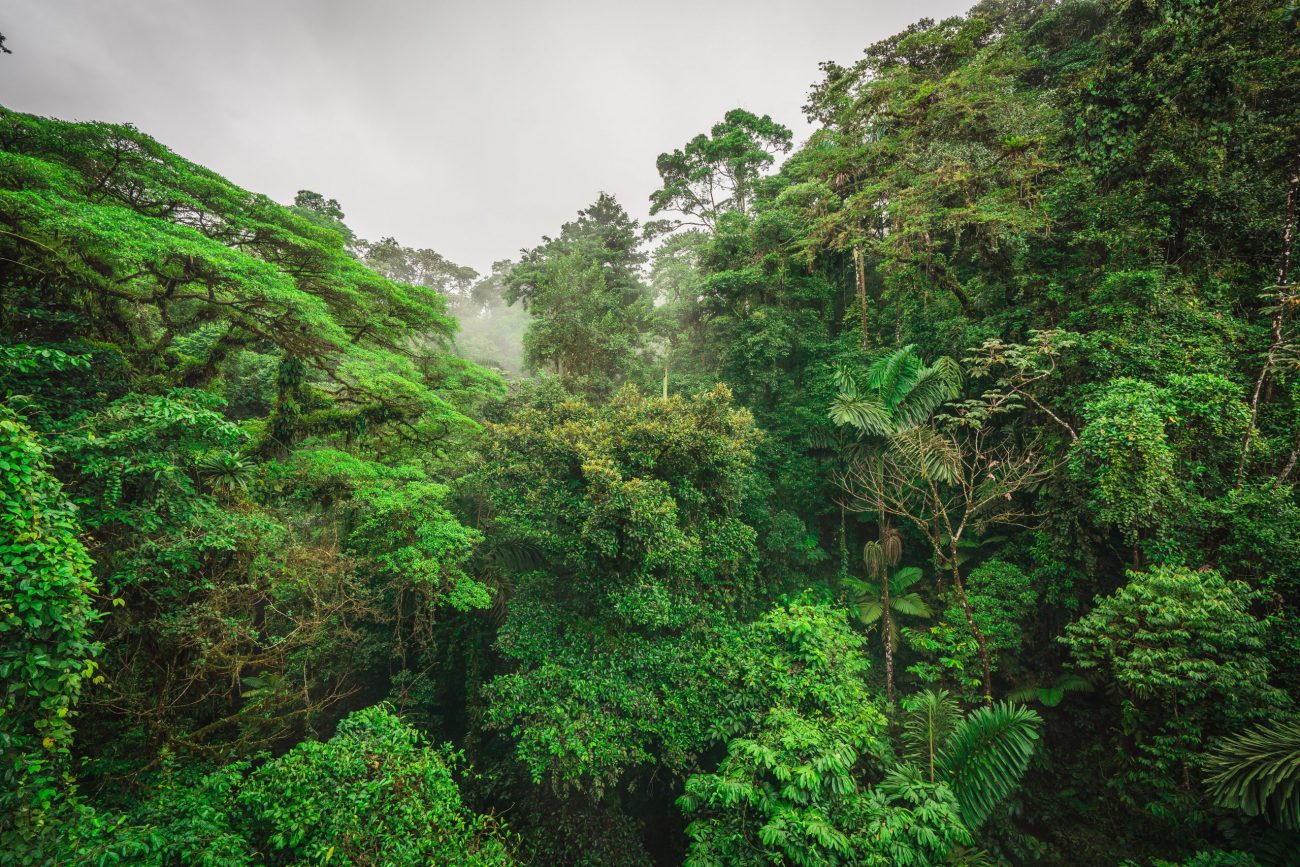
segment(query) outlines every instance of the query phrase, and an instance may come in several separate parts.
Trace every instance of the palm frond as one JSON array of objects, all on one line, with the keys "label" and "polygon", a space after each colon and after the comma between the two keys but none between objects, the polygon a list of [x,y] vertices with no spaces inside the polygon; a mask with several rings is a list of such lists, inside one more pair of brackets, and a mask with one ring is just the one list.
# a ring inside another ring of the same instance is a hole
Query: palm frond
[{"label": "palm frond", "polygon": [[971,831],[981,826],[997,805],[1013,792],[1027,768],[1039,736],[1040,716],[1027,707],[1002,702],[995,705],[982,707],[970,713],[955,726],[946,741],[939,762],[944,777],[955,793],[966,825]]},{"label": "palm frond", "polygon": [[889,582],[891,591],[903,592],[915,584],[923,577],[923,571],[918,567],[911,566],[904,567],[895,571]]},{"label": "palm frond", "polygon": [[834,398],[830,406],[830,416],[834,424],[850,426],[868,435],[886,436],[893,431],[893,422],[888,408],[875,396],[864,397],[850,396],[842,392]]},{"label": "palm frond", "polygon": [[867,387],[881,396],[883,402],[891,408],[905,395],[912,385],[921,366],[921,362],[916,353],[914,345],[906,345],[876,360],[868,370]]},{"label": "palm frond", "polygon": [[881,618],[884,609],[881,601],[877,598],[869,598],[863,600],[858,603],[859,620],[865,625],[871,625]]},{"label": "palm frond", "polygon": [[1048,707],[1056,707],[1069,692],[1092,692],[1093,686],[1087,679],[1077,674],[1067,673],[1057,678],[1052,684],[1046,686],[1034,685],[1026,685],[1010,691],[1006,696],[1007,700],[1014,702],[1038,701]]},{"label": "palm frond", "polygon": [[920,368],[910,388],[894,408],[894,418],[898,427],[908,427],[924,423],[939,406],[959,395],[964,379],[960,366],[950,358],[941,357],[931,366]]},{"label": "palm frond", "polygon": [[832,367],[832,379],[838,392],[851,399],[859,396],[857,381],[846,365],[837,364]]},{"label": "palm frond", "polygon": [[1206,785],[1219,805],[1238,809],[1251,816],[1265,815],[1275,824],[1286,830],[1300,830],[1300,720],[1270,725],[1261,725],[1230,738],[1218,745],[1208,757]]},{"label": "palm frond", "polygon": [[932,616],[932,611],[926,602],[916,593],[909,593],[890,597],[890,607],[895,611],[904,615],[927,618]]},{"label": "palm frond", "polygon": [[950,736],[958,720],[959,710],[956,700],[951,697],[947,690],[926,690],[904,701],[905,715],[903,719],[901,736],[903,744],[904,757],[917,763],[926,769],[930,780],[934,781],[938,773],[942,748]]},{"label": "palm frond", "polygon": [[954,482],[961,471],[961,453],[959,448],[947,437],[928,427],[916,427],[893,434],[890,439],[890,444],[896,456],[915,474],[925,479],[932,479],[943,482]]}]

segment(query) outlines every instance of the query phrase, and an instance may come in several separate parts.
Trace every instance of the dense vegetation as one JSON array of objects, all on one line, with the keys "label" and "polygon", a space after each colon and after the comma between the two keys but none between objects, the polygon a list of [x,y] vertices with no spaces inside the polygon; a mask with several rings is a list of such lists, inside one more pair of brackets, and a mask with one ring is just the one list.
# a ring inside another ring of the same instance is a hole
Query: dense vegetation
[{"label": "dense vegetation", "polygon": [[817,131],[802,146],[774,119],[739,109],[656,163],[663,180],[644,228],[607,194],[519,258],[482,277],[430,250],[354,237],[337,202],[305,190],[290,207],[238,188],[130,127],[0,114],[0,858],[13,864],[1152,865],[1286,865],[1300,852],[1300,344],[1294,247],[1300,194],[1300,6],[1281,0],[986,0],[962,18],[919,22],[847,67],[826,63],[805,108]]}]

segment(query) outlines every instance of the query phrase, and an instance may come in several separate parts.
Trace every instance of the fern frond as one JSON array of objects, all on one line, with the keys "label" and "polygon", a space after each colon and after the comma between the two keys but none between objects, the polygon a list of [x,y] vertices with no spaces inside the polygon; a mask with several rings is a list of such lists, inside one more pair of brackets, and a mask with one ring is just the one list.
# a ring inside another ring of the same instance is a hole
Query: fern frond
[{"label": "fern frond", "polygon": [[956,794],[965,824],[973,831],[982,825],[997,805],[1013,792],[1027,768],[1039,736],[1040,716],[1029,708],[1003,702],[974,710],[957,724],[946,741],[939,762],[943,776]]},{"label": "fern frond", "polygon": [[1206,785],[1219,805],[1238,809],[1251,816],[1265,815],[1275,824],[1287,830],[1300,830],[1300,720],[1271,725],[1263,725],[1237,735],[1219,744],[1208,758]]}]

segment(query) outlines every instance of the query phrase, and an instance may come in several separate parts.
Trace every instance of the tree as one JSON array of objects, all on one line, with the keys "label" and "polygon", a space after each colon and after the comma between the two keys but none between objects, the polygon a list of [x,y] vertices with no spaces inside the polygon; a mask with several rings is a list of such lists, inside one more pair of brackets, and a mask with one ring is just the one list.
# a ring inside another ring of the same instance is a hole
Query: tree
[{"label": "tree", "polygon": [[908,592],[922,577],[922,570],[916,567],[905,567],[888,574],[889,564],[875,565],[883,561],[883,555],[871,549],[882,547],[876,542],[869,542],[863,556],[870,578],[864,581],[850,579],[848,585],[856,606],[860,621],[868,626],[882,619],[882,642],[886,663],[887,698],[891,709],[894,701],[894,668],[893,657],[898,641],[898,629],[894,619],[895,615],[922,617],[931,617],[931,609],[916,591]]},{"label": "tree", "polygon": [[1127,780],[1150,798],[1183,799],[1193,797],[1192,774],[1196,754],[1208,738],[1228,733],[1278,707],[1285,699],[1268,683],[1269,665],[1264,651],[1267,626],[1248,611],[1253,593],[1243,582],[1226,580],[1215,571],[1159,566],[1145,572],[1128,572],[1128,583],[1109,597],[1099,598],[1094,609],[1067,628],[1063,640],[1079,667],[1108,673],[1133,707],[1134,720],[1153,733],[1138,744],[1143,772]]},{"label": "tree", "polygon": [[334,199],[326,199],[322,194],[308,190],[301,190],[294,196],[293,207],[314,213],[341,223],[345,220],[345,215],[338,201]]},{"label": "tree", "polygon": [[611,195],[602,193],[592,205],[579,212],[578,220],[564,224],[557,239],[545,238],[543,244],[527,252],[508,274],[505,298],[510,304],[521,303],[531,316],[524,338],[525,359],[535,370],[549,367],[556,375],[588,378],[596,391],[605,393],[635,371],[653,319],[653,302],[638,273],[646,258],[640,249],[637,225]]},{"label": "tree", "polygon": [[[869,450],[882,448],[889,437],[927,421],[941,404],[957,396],[963,379],[961,369],[951,358],[939,357],[932,365],[925,365],[917,354],[915,346],[909,345],[878,357],[867,369],[865,382],[860,386],[853,374],[843,367],[836,369],[835,376],[839,391],[830,406],[829,416],[837,425],[852,427]],[[880,541],[867,543],[863,553],[869,576],[879,583],[881,610],[885,620],[884,638],[885,642],[887,695],[891,709],[894,701],[894,676],[893,653],[896,643],[896,630],[892,621],[893,603],[888,570],[897,565],[901,552],[901,540],[896,530],[889,525],[889,514],[879,502],[874,510],[879,525]],[[929,609],[917,597],[903,602],[921,616],[929,616]],[[848,460],[860,459],[862,449],[854,448],[849,451]],[[907,574],[909,587],[919,579],[919,572]]]},{"label": "tree", "polygon": [[848,507],[908,521],[929,544],[937,566],[952,579],[952,586],[980,652],[986,700],[992,701],[991,660],[987,638],[976,620],[962,576],[963,542],[968,533],[978,533],[990,527],[1021,524],[1034,515],[1017,497],[1033,489],[1051,475],[1052,469],[1040,453],[999,436],[982,426],[973,430],[944,432],[932,426],[920,426],[892,435],[887,449],[856,459],[839,479]]},{"label": "tree", "polygon": [[697,135],[681,149],[659,155],[656,165],[664,186],[651,195],[651,216],[667,211],[682,213],[688,218],[675,225],[691,225],[713,230],[720,216],[728,210],[746,214],[752,206],[753,188],[762,171],[774,163],[774,152],[786,152],[791,148],[792,132],[766,115],[760,117],[742,109],[727,111],[722,121],[714,125],[709,135]]},{"label": "tree", "polygon": [[906,714],[902,725],[903,754],[909,761],[918,762],[931,783],[942,781],[952,788],[960,807],[963,824],[972,832],[979,829],[997,806],[1013,792],[1027,769],[1038,739],[1041,720],[1033,710],[1004,702],[978,708],[962,716],[955,701],[943,690],[935,692],[926,690],[905,704]]}]

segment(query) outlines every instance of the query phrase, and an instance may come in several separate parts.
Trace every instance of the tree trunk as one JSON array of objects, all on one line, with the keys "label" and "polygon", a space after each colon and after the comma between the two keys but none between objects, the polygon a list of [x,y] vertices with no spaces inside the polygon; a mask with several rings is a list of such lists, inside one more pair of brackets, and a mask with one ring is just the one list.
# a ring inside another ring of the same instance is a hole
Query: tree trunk
[{"label": "tree trunk", "polygon": [[968,625],[976,641],[982,664],[983,684],[986,702],[992,703],[991,674],[991,665],[986,639],[974,618],[972,609],[964,589],[957,560],[957,550],[954,544],[949,553],[949,560],[954,584],[954,588],[964,612]]},{"label": "tree trunk", "polygon": [[869,342],[868,337],[869,334],[864,255],[860,246],[854,246],[853,251],[853,257],[855,269],[855,287],[860,317],[862,349],[867,350]]},{"label": "tree trunk", "polygon": [[1236,478],[1236,488],[1242,485],[1247,457],[1258,415],[1262,389],[1280,350],[1285,344],[1284,325],[1287,309],[1288,285],[1296,212],[1296,195],[1300,185],[1300,169],[1296,169],[1290,180],[1283,226],[1282,251],[1279,262],[1277,285],[1276,307],[1271,324],[1271,341],[1263,365],[1254,387],[1250,407],[1250,421],[1243,440]]},{"label": "tree trunk", "polygon": [[894,677],[893,654],[893,631],[892,616],[890,606],[890,593],[888,567],[885,575],[881,577],[882,596],[882,620],[884,636],[884,646],[886,670],[888,707],[892,713],[894,705]]}]

